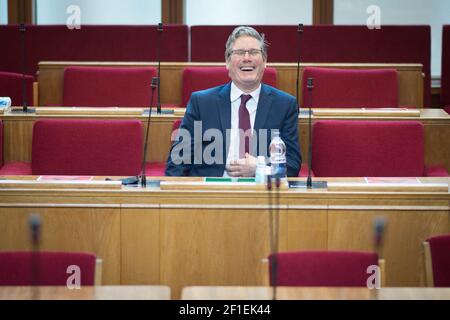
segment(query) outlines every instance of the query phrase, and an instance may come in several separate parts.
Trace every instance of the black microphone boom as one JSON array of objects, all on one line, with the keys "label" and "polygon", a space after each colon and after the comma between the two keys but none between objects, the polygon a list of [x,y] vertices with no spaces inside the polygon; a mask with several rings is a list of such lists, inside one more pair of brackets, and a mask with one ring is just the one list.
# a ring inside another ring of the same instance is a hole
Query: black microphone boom
[{"label": "black microphone boom", "polygon": [[31,266],[30,264],[31,272],[31,283],[33,288],[32,292],[32,296],[33,300],[39,300],[39,292],[36,285],[39,285],[40,271],[39,257],[41,234],[41,220],[40,216],[36,214],[32,214],[29,218],[28,222],[30,230],[31,248],[32,246],[31,259]]},{"label": "black microphone boom", "polygon": [[145,134],[144,151],[142,165],[141,185],[143,188],[146,187],[147,182],[146,179],[146,161],[147,157],[146,157],[148,145],[149,136],[149,132],[150,126],[153,101],[154,93],[156,86],[158,86],[158,91],[159,89],[159,78],[155,77],[152,78],[151,87],[151,98],[149,112],[147,120],[146,135]]},{"label": "black microphone boom", "polygon": [[[132,185],[136,186],[140,183],[142,187],[146,187],[147,183],[146,178],[146,157],[148,145],[149,137],[149,133],[151,121],[152,108],[153,104],[155,90],[158,84],[158,78],[153,76],[151,83],[150,108],[149,106],[147,123],[144,146],[143,157],[141,169],[141,176],[136,176],[120,179],[123,185]],[[111,180],[109,177],[105,180]]]},{"label": "black microphone boom", "polygon": [[303,24],[299,24],[298,26],[297,33],[298,34],[297,41],[297,66],[296,85],[296,96],[299,113],[300,113],[299,91],[300,68],[301,52],[301,36],[303,33]]},{"label": "black microphone boom", "polygon": [[162,35],[163,31],[163,24],[159,22],[157,29],[158,34],[157,39],[157,55],[158,65],[157,86],[158,90],[157,105],[157,114],[161,114],[161,105],[160,96],[161,98],[160,85],[161,75],[160,71],[161,57]]},{"label": "black microphone boom", "polygon": [[300,181],[289,181],[289,188],[302,188],[306,187],[308,189],[318,189],[327,188],[327,181],[312,181],[311,166],[312,168],[312,114],[313,100],[312,96],[313,82],[313,78],[307,78],[307,87],[309,95],[309,102],[308,125],[309,136],[308,159],[308,176],[306,182]]},{"label": "black microphone boom", "polygon": [[311,166],[312,168],[312,119],[313,97],[312,91],[313,87],[313,79],[314,78],[310,77],[307,80],[307,87],[309,94],[310,99],[309,114],[308,124],[309,136],[308,160],[308,175],[306,185],[307,189],[318,188],[327,188],[327,182],[325,181],[312,181]]},{"label": "black microphone boom", "polygon": [[26,32],[25,19],[25,2],[22,0],[21,5],[21,21],[19,25],[20,41],[20,58],[22,78],[22,109],[11,109],[11,112],[16,113],[34,113],[35,110],[31,108],[28,108],[28,99],[26,85],[26,70],[27,72],[26,63],[26,55],[25,36]]}]

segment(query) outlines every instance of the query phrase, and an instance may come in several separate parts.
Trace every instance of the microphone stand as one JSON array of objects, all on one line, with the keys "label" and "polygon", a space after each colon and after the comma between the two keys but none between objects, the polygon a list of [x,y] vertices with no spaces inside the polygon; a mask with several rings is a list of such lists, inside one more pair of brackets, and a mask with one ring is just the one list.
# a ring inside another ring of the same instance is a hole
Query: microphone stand
[{"label": "microphone stand", "polygon": [[149,135],[149,130],[151,121],[151,117],[153,101],[154,93],[156,86],[158,86],[158,92],[159,90],[159,77],[153,77],[152,79],[151,86],[152,90],[151,91],[151,98],[149,112],[147,120],[146,135],[145,134],[144,152],[142,166],[141,187],[145,188],[147,183],[146,178],[146,158],[148,145]]},{"label": "microphone stand", "polygon": [[309,136],[308,159],[308,176],[306,182],[300,181],[294,181],[288,183],[291,188],[297,188],[318,189],[327,189],[327,181],[313,181],[311,172],[312,154],[312,111],[313,101],[312,96],[313,82],[313,78],[307,78],[307,86],[309,94],[310,102],[309,107],[308,126]]},{"label": "microphone stand", "polygon": [[32,295],[32,300],[39,300],[39,291],[37,287],[39,284],[40,272],[39,267],[39,252],[40,240],[41,218],[36,214],[32,214],[29,218],[29,223],[31,239],[32,248],[31,259],[31,273]]},{"label": "microphone stand", "polygon": [[[277,277],[278,273],[277,268],[277,263],[278,255],[277,257],[278,249],[278,232],[277,210],[275,207],[275,218],[274,213],[272,205],[272,177],[268,176],[267,182],[267,186],[269,205],[269,230],[271,254],[272,259],[269,261],[270,265],[272,284],[272,300],[276,300],[277,294]],[[275,178],[277,179],[276,184],[279,183],[279,178]]]},{"label": "microphone stand", "polygon": [[157,114],[161,114],[161,107],[160,96],[161,98],[160,86],[161,72],[160,74],[161,55],[160,57],[161,52],[163,25],[162,23],[159,23],[157,29],[158,35],[157,40],[157,50],[158,68],[157,85],[158,89],[157,106]]},{"label": "microphone stand", "polygon": [[[154,93],[158,83],[158,78],[153,76],[151,83],[151,87],[150,106],[147,120],[147,124],[145,138],[143,159],[141,169],[141,177],[137,176],[121,179],[122,185],[137,185],[140,183],[142,187],[146,187],[147,183],[146,178],[146,159],[147,147],[149,138],[149,131],[151,120],[152,108],[154,97]],[[105,179],[109,181],[113,179],[107,178]]]},{"label": "microphone stand", "polygon": [[301,36],[303,33],[303,24],[299,24],[298,26],[297,33],[298,34],[297,41],[297,67],[296,86],[296,96],[298,108],[298,112],[300,113],[299,93],[299,88],[300,68],[300,62],[301,56],[300,58],[301,50]]},{"label": "microphone stand", "polygon": [[20,39],[20,54],[22,74],[22,110],[15,109],[11,109],[11,112],[16,113],[18,112],[23,113],[34,113],[34,109],[28,108],[28,104],[27,99],[28,101],[26,86],[26,81],[25,77],[26,73],[26,58],[25,35],[26,31],[25,20],[25,4],[23,0],[22,0],[21,5],[22,17],[22,21],[19,25]]}]

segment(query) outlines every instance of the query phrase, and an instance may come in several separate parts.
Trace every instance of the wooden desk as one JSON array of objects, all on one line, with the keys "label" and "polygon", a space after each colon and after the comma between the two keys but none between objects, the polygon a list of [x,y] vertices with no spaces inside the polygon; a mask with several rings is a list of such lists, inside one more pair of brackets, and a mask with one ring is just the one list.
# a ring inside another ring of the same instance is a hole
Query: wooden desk
[{"label": "wooden desk", "polygon": [[[0,250],[30,250],[27,222],[29,214],[38,213],[43,219],[42,250],[91,251],[103,260],[103,283],[107,285],[163,284],[171,286],[173,298],[180,299],[182,287],[194,285],[242,285],[251,286],[263,284],[261,274],[265,267],[260,261],[270,253],[269,236],[269,205],[267,192],[252,190],[209,190],[207,186],[201,190],[166,190],[123,187],[119,190],[99,189],[60,189],[0,188]],[[450,192],[444,192],[348,191],[298,190],[281,191],[279,199],[280,227],[279,250],[328,249],[373,250],[372,239],[373,219],[378,216],[386,217],[388,223],[384,250],[387,286],[420,286],[422,273],[421,242],[430,236],[450,232]],[[449,178],[421,178],[426,182],[450,182]],[[364,179],[328,179],[337,182],[362,182]],[[193,181],[187,178],[176,178],[182,181]]]},{"label": "wooden desk", "polygon": [[8,287],[0,286],[0,300],[30,300],[34,299],[45,300],[170,300],[170,288],[166,286],[96,286],[82,287],[79,290],[75,289],[71,290],[64,286],[44,287],[38,287],[20,286]]},{"label": "wooden desk", "polygon": [[[300,76],[300,80],[302,77],[304,68],[310,66],[359,69],[390,68],[395,68],[398,72],[399,105],[421,107],[423,106],[423,95],[424,81],[421,64],[393,64],[369,63],[365,64],[361,63],[301,63]],[[156,67],[157,63],[121,62],[52,62],[44,61],[39,63],[38,79],[39,87],[39,105],[62,105],[63,83],[63,70],[68,66],[114,66],[118,67],[129,66],[151,66]],[[225,66],[225,63],[177,63],[161,62],[161,102],[167,104],[180,104],[182,92],[182,74],[183,68],[191,66]],[[268,63],[268,67],[274,67],[277,71],[277,88],[296,96],[296,89],[297,63]],[[301,80],[298,88],[301,97]]]},{"label": "wooden desk", "polygon": [[[366,288],[307,287],[277,287],[277,299],[280,300],[418,300],[450,300],[450,288],[384,288],[377,290],[370,290]],[[223,287],[197,287],[187,287],[182,290],[182,299],[187,300],[271,300],[273,296],[273,291],[271,287],[239,287],[235,286]]]},{"label": "wooden desk", "polygon": [[[444,164],[450,173],[450,116],[441,109],[420,109],[420,117],[372,117],[368,118],[355,116],[349,117],[313,117],[313,119],[381,120],[416,120],[424,123],[425,135],[425,162],[429,165]],[[15,161],[31,161],[32,129],[35,120],[42,118],[84,118],[113,119],[136,118],[141,120],[144,125],[144,132],[145,134],[146,117],[104,115],[64,116],[66,115],[48,114],[44,116],[32,114],[15,114],[7,113],[0,116],[3,122],[4,140],[4,158],[6,162]],[[173,122],[177,119],[182,118],[182,115],[153,115],[152,119],[148,152],[146,157],[150,161],[166,161],[168,153],[170,149],[170,139]],[[306,115],[301,114],[299,118],[299,136],[302,154],[306,160],[309,141],[308,120]]]}]

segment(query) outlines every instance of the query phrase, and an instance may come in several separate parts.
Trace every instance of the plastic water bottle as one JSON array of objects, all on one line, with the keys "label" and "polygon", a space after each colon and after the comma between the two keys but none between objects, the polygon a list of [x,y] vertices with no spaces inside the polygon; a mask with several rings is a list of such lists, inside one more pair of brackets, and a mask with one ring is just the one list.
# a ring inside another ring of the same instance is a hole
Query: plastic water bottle
[{"label": "plastic water bottle", "polygon": [[265,157],[263,156],[258,156],[257,161],[257,163],[255,175],[255,183],[258,184],[266,184],[267,175],[266,174],[266,168]]},{"label": "plastic water bottle", "polygon": [[279,131],[274,133],[273,138],[270,144],[269,149],[270,154],[271,170],[272,178],[278,178],[282,179],[286,178],[286,145],[280,137]]}]

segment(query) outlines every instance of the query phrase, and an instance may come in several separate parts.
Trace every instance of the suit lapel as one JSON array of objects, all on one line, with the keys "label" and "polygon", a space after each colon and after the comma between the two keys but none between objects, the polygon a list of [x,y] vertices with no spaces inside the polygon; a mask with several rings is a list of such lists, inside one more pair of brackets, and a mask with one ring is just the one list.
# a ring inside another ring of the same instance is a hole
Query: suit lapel
[{"label": "suit lapel", "polygon": [[254,126],[254,130],[258,130],[264,128],[272,103],[273,99],[270,88],[262,84],[260,95],[257,108]]},{"label": "suit lapel", "polygon": [[216,102],[218,107],[219,112],[219,116],[221,125],[221,129],[224,134],[226,130],[231,128],[231,106],[230,97],[231,83],[228,83],[228,84],[224,86],[220,89],[218,97]]},{"label": "suit lapel", "polygon": [[229,148],[229,142],[230,144],[229,138],[227,135],[227,129],[231,129],[231,105],[230,96],[231,86],[231,82],[221,88],[219,94],[216,101],[218,109],[221,126],[222,135],[224,144],[223,145],[223,163],[225,164]]}]

